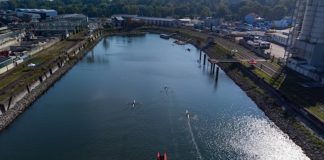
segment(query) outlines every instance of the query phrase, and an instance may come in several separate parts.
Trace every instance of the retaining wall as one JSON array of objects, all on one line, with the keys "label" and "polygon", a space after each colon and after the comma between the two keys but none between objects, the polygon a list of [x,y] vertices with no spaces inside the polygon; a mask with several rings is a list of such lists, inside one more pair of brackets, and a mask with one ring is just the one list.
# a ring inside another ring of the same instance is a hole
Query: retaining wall
[{"label": "retaining wall", "polygon": [[45,92],[71,68],[78,62],[76,61],[82,58],[77,58],[75,61],[68,57],[77,56],[78,57],[83,57],[83,52],[81,52],[81,48],[83,48],[88,45],[95,44],[88,42],[98,41],[102,37],[98,34],[95,39],[86,40],[76,44],[83,47],[75,47],[75,50],[72,55],[66,55],[69,56],[65,58],[58,60],[60,61],[51,68],[36,80],[32,83],[28,85],[21,91],[9,97],[5,100],[0,103],[0,132],[4,129],[18,116],[25,110]]}]

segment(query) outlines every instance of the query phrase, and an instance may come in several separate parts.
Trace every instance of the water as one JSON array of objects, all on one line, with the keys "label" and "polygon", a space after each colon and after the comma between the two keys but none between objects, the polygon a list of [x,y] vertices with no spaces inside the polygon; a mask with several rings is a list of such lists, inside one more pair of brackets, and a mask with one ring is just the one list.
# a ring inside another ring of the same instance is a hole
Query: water
[{"label": "water", "polygon": [[[277,160],[281,159],[290,160],[307,159],[300,147],[295,144],[279,129],[270,121],[266,117],[239,87],[221,71],[217,85],[210,75],[207,68],[202,67],[197,61],[199,53],[192,45],[180,46],[174,45],[172,40],[161,39],[156,35],[149,35],[142,37],[131,38],[123,37],[110,37],[103,40],[79,63],[27,111],[21,116],[6,130],[0,134],[0,159],[7,160],[31,159],[64,160],[76,159],[81,160],[110,159],[108,160],[131,159],[147,160],[154,159],[156,152],[167,152],[170,159],[183,159],[187,160],[202,159],[206,160],[217,159],[244,159]],[[185,114],[189,110],[189,117]],[[189,47],[191,52],[187,51]]]}]

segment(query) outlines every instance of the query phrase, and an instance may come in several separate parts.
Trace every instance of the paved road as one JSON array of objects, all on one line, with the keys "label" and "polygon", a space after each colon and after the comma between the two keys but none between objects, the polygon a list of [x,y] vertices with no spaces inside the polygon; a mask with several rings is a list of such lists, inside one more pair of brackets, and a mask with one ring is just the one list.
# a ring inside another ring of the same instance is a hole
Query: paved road
[{"label": "paved road", "polygon": [[266,51],[271,52],[271,55],[275,56],[277,58],[284,58],[285,50],[286,49],[282,46],[278,45],[274,43],[271,43],[271,49],[270,49]]},{"label": "paved road", "polygon": [[[247,49],[241,46],[240,45],[225,39],[218,37],[213,36],[216,40],[217,43],[225,48],[229,48],[230,50],[235,49],[239,52],[236,55],[237,58],[244,59],[265,59],[259,56]],[[273,76],[279,69],[279,67],[274,65],[269,62],[265,61],[261,62],[259,62],[254,66],[262,70],[268,74],[268,75]]]}]

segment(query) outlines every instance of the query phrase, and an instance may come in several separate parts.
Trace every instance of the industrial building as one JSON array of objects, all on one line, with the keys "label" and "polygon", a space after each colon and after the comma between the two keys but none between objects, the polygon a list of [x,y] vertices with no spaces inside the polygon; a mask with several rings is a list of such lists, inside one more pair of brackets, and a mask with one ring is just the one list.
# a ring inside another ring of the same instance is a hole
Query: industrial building
[{"label": "industrial building", "polygon": [[21,17],[25,15],[29,15],[34,17],[38,17],[35,15],[39,15],[39,18],[42,20],[46,20],[44,19],[49,18],[56,17],[58,15],[57,11],[52,9],[26,9],[18,8],[14,11],[16,11],[16,15],[19,17]]},{"label": "industrial building", "polygon": [[286,58],[288,58],[287,62],[287,66],[292,69],[314,80],[324,83],[324,19],[324,0],[297,0],[295,12],[293,18],[294,20],[293,29],[289,36],[289,39],[287,51]]},{"label": "industrial building", "polygon": [[288,35],[284,33],[286,32],[275,32],[273,33],[268,33],[269,37],[270,35],[270,40],[273,42],[282,46],[287,46],[288,40]]},{"label": "industrial building", "polygon": [[170,18],[151,17],[148,17],[133,15],[128,15],[122,14],[124,15],[113,15],[112,18],[115,24],[120,25],[124,20],[129,19],[133,21],[138,21],[142,22],[147,25],[163,26],[174,27],[172,26],[177,26],[178,22],[176,19]]},{"label": "industrial building", "polygon": [[41,22],[28,24],[28,26],[24,26],[23,28],[30,28],[30,30],[36,33],[41,35],[45,35],[50,34],[48,35],[55,34],[59,35],[57,34],[65,35],[71,32],[74,32],[83,28],[87,27],[88,23],[88,17],[82,14],[63,14],[65,15],[60,15],[50,19]]}]

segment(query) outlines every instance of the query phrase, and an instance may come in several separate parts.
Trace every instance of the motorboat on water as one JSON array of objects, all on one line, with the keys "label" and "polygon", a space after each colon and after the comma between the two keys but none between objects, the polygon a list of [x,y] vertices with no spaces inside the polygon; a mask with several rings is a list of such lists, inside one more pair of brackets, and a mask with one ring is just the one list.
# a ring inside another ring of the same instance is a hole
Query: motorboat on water
[{"label": "motorboat on water", "polygon": [[167,39],[171,38],[170,37],[169,35],[165,34],[160,34],[160,38]]}]

